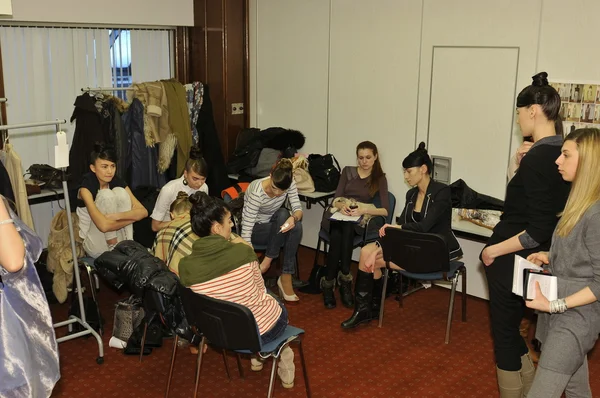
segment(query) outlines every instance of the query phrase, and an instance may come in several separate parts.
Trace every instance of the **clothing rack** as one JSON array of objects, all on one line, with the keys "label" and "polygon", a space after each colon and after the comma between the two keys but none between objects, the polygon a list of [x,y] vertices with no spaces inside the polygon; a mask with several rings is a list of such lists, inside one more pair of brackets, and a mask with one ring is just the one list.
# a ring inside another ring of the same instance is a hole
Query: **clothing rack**
[{"label": "clothing rack", "polygon": [[[3,130],[2,129],[0,136],[0,149],[2,149],[4,148],[4,144],[6,140],[7,137],[6,136],[7,133]],[[3,110],[1,106],[0,108],[0,125],[2,125],[3,120],[3,116],[2,114]],[[7,98],[0,98],[0,103],[5,103],[7,102]]]},{"label": "clothing rack", "polygon": [[[97,339],[99,350],[99,355],[95,361],[99,364],[103,363],[104,349],[102,340],[99,334],[87,323],[85,309],[83,303],[83,297],[75,241],[74,231],[72,217],[70,210],[69,193],[66,178],[66,168],[61,168],[62,172],[62,185],[68,224],[71,247],[73,260],[74,276],[79,303],[80,318],[71,314],[67,320],[52,325],[55,329],[61,327],[67,326],[78,322],[85,330],[58,338],[57,341],[59,343],[77,338],[86,335],[91,334]],[[25,128],[48,126],[54,125],[57,133],[60,131],[60,125],[67,122],[63,119],[57,119],[52,121],[39,122],[0,126],[1,131]],[[89,288],[93,289],[94,285]]]},{"label": "clothing rack", "polygon": [[134,89],[131,87],[96,87],[94,88],[90,87],[81,88],[82,93],[83,92],[106,91],[130,91]]}]

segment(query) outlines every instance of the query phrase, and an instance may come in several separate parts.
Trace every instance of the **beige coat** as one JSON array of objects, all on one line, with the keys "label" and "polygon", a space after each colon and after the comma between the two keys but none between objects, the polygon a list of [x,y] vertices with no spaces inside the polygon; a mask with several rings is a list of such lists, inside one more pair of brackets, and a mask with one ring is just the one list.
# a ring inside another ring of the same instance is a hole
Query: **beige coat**
[{"label": "beige coat", "polygon": [[7,143],[4,150],[6,154],[5,167],[11,181],[11,184],[15,198],[18,216],[25,224],[33,230],[35,230],[27,195],[22,166],[21,159],[14,149],[13,144]]}]

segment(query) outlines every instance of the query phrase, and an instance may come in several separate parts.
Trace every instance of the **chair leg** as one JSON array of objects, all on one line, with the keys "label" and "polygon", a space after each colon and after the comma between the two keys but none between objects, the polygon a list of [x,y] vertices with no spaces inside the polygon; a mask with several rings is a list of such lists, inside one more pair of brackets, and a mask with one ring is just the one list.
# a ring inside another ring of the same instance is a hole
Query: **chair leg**
[{"label": "chair leg", "polygon": [[170,368],[169,370],[167,384],[166,389],[165,398],[168,398],[172,377],[177,350],[177,346],[179,338],[179,337],[176,333],[174,340],[174,342],[172,352]]},{"label": "chair leg", "polygon": [[230,372],[229,368],[228,363],[226,352],[226,351],[224,348],[222,351],[222,354],[226,371],[228,379],[231,380]]},{"label": "chair leg", "polygon": [[277,366],[278,358],[274,355],[273,358],[272,369],[270,378],[268,394],[268,398],[271,398],[273,393],[274,387],[275,377]]},{"label": "chair leg", "polygon": [[311,393],[307,371],[301,338],[300,338],[296,341],[298,341],[298,347],[300,355],[304,378],[306,391],[307,395],[308,398],[311,398]]},{"label": "chair leg", "polygon": [[384,307],[388,281],[389,269],[386,267],[383,272],[383,276],[384,280],[383,285],[381,299],[379,316],[379,320],[378,327],[382,327],[384,312]]},{"label": "chair leg", "polygon": [[313,264],[313,268],[317,266],[318,262],[318,258],[321,245],[322,240],[319,236],[317,246],[316,248],[314,260]]},{"label": "chair leg", "polygon": [[99,323],[99,333],[102,337],[103,333],[103,327],[102,318],[100,312],[99,304],[96,295],[96,290],[94,286],[93,276],[97,278],[96,274],[90,267],[86,265],[90,287],[92,298],[94,302],[96,310]]},{"label": "chair leg", "polygon": [[454,306],[455,294],[459,275],[458,271],[452,279],[452,285],[449,305],[448,312],[446,332],[445,340],[445,344],[449,344],[450,337],[450,333]]},{"label": "chair leg", "polygon": [[205,336],[203,336],[199,345],[198,356],[196,374],[195,380],[194,397],[195,398],[197,397],[198,388],[199,384],[200,373],[204,348],[205,343],[206,339]]},{"label": "chair leg", "polygon": [[142,362],[143,355],[145,343],[149,321],[147,323],[145,320],[144,328],[143,337],[142,335],[141,345],[140,356],[139,361]]},{"label": "chair leg", "polygon": [[238,353],[236,353],[236,356],[238,368],[239,373],[241,378],[245,378],[243,368],[241,362],[240,354]]},{"label": "chair leg", "polygon": [[[402,291],[403,280],[403,276],[401,272],[400,271],[399,276],[400,294],[396,297],[398,297],[399,308],[403,308],[403,298],[405,293],[403,292]],[[409,289],[407,292],[408,292],[411,290]],[[409,282],[410,284],[410,281]]]},{"label": "chair leg", "polygon": [[467,320],[467,272],[466,267],[463,267],[461,271],[462,285],[462,322],[466,322]]}]

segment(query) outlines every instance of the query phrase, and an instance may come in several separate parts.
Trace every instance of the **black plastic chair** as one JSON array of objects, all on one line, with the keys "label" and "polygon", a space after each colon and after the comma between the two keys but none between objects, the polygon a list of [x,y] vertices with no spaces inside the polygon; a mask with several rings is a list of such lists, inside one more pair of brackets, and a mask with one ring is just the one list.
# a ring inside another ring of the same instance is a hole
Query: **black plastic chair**
[{"label": "black plastic chair", "polygon": [[[456,289],[459,277],[462,276],[462,321],[466,323],[466,305],[467,301],[466,284],[466,269],[462,261],[450,261],[447,245],[442,236],[434,234],[420,233],[394,228],[387,228],[385,236],[381,240],[384,261],[387,263],[384,272],[384,284],[383,291],[386,291],[390,266],[390,261],[404,269],[399,271],[401,277],[408,277],[412,279],[451,283],[451,289],[445,339],[445,343],[449,344],[450,334]],[[379,328],[383,322],[385,294],[382,296],[379,318]],[[399,294],[399,305],[403,307],[403,295]]]},{"label": "black plastic chair", "polygon": [[[382,216],[377,216],[370,218],[365,228],[362,236],[354,236],[353,248],[365,246],[367,244],[376,241],[379,237],[378,230],[373,230],[369,231],[369,224],[378,218],[383,219],[384,223],[389,223],[390,225],[393,221],[393,216],[396,204],[396,197],[390,192],[388,192],[388,196],[390,211],[386,217]],[[329,232],[322,228],[321,228],[319,232],[317,245],[313,264],[313,268],[318,266],[318,257],[322,242],[324,247],[323,251],[326,258],[328,251],[328,247],[330,240]],[[381,201],[378,193],[374,198],[373,202],[377,207],[381,207]],[[330,205],[323,211],[329,212],[331,207]]]},{"label": "black plastic chair", "polygon": [[[310,398],[311,394],[302,345],[303,330],[288,325],[283,334],[274,341],[266,345],[262,345],[256,322],[252,313],[247,307],[237,304],[212,298],[194,293],[191,289],[180,286],[180,295],[188,323],[198,331],[202,330],[201,341],[199,347],[195,384],[194,397],[197,395],[204,345],[208,343],[221,349],[233,351],[239,354],[256,354],[263,358],[273,357],[273,362],[267,398],[272,398],[277,362],[282,350],[291,343],[298,343],[307,395]],[[172,373],[172,367],[170,368],[168,384],[169,386]]]}]

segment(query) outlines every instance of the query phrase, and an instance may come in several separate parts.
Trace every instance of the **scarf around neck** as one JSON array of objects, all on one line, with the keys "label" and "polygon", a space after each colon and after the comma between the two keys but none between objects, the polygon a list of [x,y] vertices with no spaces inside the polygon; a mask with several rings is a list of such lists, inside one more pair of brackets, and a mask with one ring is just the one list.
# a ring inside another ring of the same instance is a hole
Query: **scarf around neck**
[{"label": "scarf around neck", "polygon": [[206,282],[223,275],[243,265],[257,260],[257,256],[251,247],[242,243],[232,243],[219,235],[210,235],[194,241],[192,248],[192,253],[181,260],[179,264],[179,276],[182,284],[187,287],[192,285]]}]

